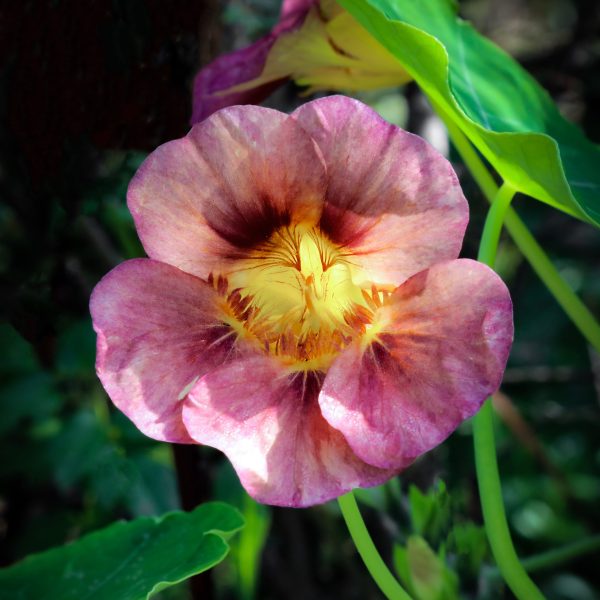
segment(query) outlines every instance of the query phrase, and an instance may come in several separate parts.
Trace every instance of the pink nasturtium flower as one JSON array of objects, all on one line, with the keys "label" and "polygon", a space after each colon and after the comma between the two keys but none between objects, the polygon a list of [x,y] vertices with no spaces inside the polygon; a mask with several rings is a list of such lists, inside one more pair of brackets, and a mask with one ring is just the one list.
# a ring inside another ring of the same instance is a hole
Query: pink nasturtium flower
[{"label": "pink nasturtium flower", "polygon": [[307,94],[318,90],[339,91],[353,91],[393,87],[407,82],[411,78],[399,62],[346,11],[333,0],[283,0],[279,22],[271,33],[248,47],[219,57],[200,71],[194,80],[192,124],[202,120],[218,109],[235,104],[257,103],[263,100],[279,85],[289,77],[299,85],[308,86]]},{"label": "pink nasturtium flower", "polygon": [[499,386],[512,340],[512,305],[506,286],[491,269],[473,260],[457,259],[468,217],[468,207],[450,164],[423,140],[388,123],[360,102],[339,95],[307,103],[290,115],[254,106],[235,106],[221,110],[192,128],[187,137],[162,145],[147,158],[130,184],[127,201],[149,259],[128,260],[106,275],[93,292],[91,310],[98,338],[96,371],[113,402],[148,436],[170,442],[208,444],[227,454],[247,491],[260,502],[289,506],[305,506],[323,502],[357,487],[381,484],[442,441]]}]

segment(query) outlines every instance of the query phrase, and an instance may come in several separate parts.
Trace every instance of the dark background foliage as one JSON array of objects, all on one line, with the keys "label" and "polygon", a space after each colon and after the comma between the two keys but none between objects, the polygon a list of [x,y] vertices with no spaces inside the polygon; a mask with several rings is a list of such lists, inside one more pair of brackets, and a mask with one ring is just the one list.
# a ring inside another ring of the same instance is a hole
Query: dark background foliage
[{"label": "dark background foliage", "polygon": [[[160,2],[152,0],[45,0],[16,2],[0,1],[0,268],[2,272],[0,342],[0,564],[7,565],[30,553],[63,543],[118,519],[162,512],[214,498],[229,499],[255,518],[254,547],[235,548],[231,561],[206,576],[163,593],[164,597],[250,598],[253,585],[242,567],[257,560],[257,598],[379,598],[357,557],[334,503],[304,511],[268,509],[248,503],[223,457],[208,448],[171,447],[148,440],[111,406],[94,375],[94,338],[87,307],[90,292],[100,277],[119,261],[143,254],[125,204],[126,185],[144,156],[162,142],[184,135],[188,128],[191,78],[198,67],[223,51],[246,44],[268,30],[277,17],[278,0],[209,0]],[[513,294],[517,337],[499,400],[499,452],[507,508],[520,554],[528,555],[577,540],[597,530],[600,495],[600,358],[586,344],[507,238],[500,248],[499,267]],[[509,597],[496,577],[482,535],[468,422],[447,442],[382,489],[360,494],[369,526],[386,556],[413,532],[423,536],[434,550],[445,544],[450,565],[459,573],[463,595],[484,598]],[[568,117],[580,123],[592,140],[600,142],[600,7],[595,0],[472,0],[461,3],[461,13],[518,58],[548,90]],[[600,312],[600,238],[598,231],[524,197],[514,203],[562,273],[598,316]],[[577,600],[598,599],[597,553],[539,573],[536,577],[550,598]],[[423,134],[438,125],[415,87],[360,97],[388,110],[409,129]],[[451,149],[473,212],[463,254],[474,257],[487,205]],[[269,98],[269,105],[288,111],[301,101],[291,83]],[[423,500],[406,494],[412,483],[422,490],[438,489]],[[269,538],[261,551],[261,532],[270,526]],[[439,490],[439,480],[445,480],[451,499]]]}]

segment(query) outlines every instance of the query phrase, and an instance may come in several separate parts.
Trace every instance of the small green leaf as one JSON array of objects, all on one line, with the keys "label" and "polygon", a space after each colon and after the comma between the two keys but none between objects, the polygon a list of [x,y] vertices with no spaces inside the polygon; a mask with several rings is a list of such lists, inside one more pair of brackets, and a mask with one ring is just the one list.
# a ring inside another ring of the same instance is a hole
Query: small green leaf
[{"label": "small green leaf", "polygon": [[82,409],[61,422],[62,428],[60,432],[50,444],[47,451],[47,457],[54,466],[54,480],[61,491],[66,492],[89,474],[94,474],[101,469],[103,464],[112,462],[115,457],[116,451],[113,445],[109,443],[107,432],[92,411],[88,409]]},{"label": "small green leaf", "polygon": [[0,387],[0,434],[4,434],[26,419],[39,422],[57,412],[61,404],[61,397],[56,391],[51,375],[41,370],[8,382]]},{"label": "small green leaf", "polygon": [[409,489],[409,495],[410,511],[412,527],[414,532],[428,539],[435,544],[439,542],[446,531],[448,527],[450,519],[450,498],[443,481],[439,481],[437,485],[424,494],[416,486],[411,485]]},{"label": "small green leaf", "polygon": [[414,591],[413,587],[407,548],[399,545],[394,545],[393,552],[393,561],[394,567],[404,585],[407,587],[409,592],[414,595]]},{"label": "small green leaf", "polygon": [[128,522],[120,522],[88,535],[73,543],[29,557],[13,566],[0,571],[0,598],[8,600],[114,600],[119,599],[140,600],[216,565],[227,555],[229,547],[225,539],[243,527],[243,519],[237,510],[227,504],[214,502],[201,505],[191,513],[177,512],[169,513],[159,518],[144,517]]},{"label": "small green leaf", "polygon": [[436,555],[424,539],[419,536],[410,536],[405,549],[397,545],[394,549],[394,562],[397,570],[402,579],[417,600],[456,600],[458,596],[458,580],[455,573],[445,565],[443,551]]},{"label": "small green leaf", "polygon": [[457,561],[459,570],[465,570],[469,575],[474,576],[480,572],[482,565],[489,553],[486,533],[484,528],[476,525],[471,522],[466,522],[454,526],[448,537],[448,550],[454,552],[457,556]]},{"label": "small green leaf", "polygon": [[8,324],[0,324],[0,345],[4,351],[0,363],[0,434],[6,434],[11,430],[22,425],[22,421],[29,421],[37,424],[56,413],[61,406],[62,400],[55,387],[53,377],[47,372],[42,369],[31,345],[21,337],[17,331]]},{"label": "small green leaf", "polygon": [[518,190],[584,220],[600,224],[600,147],[587,140],[579,128],[563,118],[545,90],[513,59],[457,16],[455,3],[444,0],[339,0],[390,52],[395,55],[443,115],[457,124],[506,181]]},{"label": "small green leaf", "polygon": [[0,345],[3,349],[2,359],[0,362],[0,375],[12,375],[30,373],[39,369],[40,367],[34,351],[30,344],[24,340],[12,326],[6,323],[0,323]]},{"label": "small green leaf", "polygon": [[74,323],[60,334],[57,341],[56,364],[56,369],[58,373],[64,377],[72,378],[77,377],[91,377],[94,372],[96,349],[96,337],[92,326],[91,319],[85,319]]}]

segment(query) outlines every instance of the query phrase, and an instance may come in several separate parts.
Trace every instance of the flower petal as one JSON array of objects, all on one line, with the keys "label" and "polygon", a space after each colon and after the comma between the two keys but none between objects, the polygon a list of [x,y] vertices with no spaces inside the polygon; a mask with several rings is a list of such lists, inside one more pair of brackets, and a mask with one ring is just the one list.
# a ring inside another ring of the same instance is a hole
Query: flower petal
[{"label": "flower petal", "polygon": [[[298,84],[311,86],[311,90],[320,89],[353,89],[353,81],[349,75],[359,69],[361,65],[356,59],[338,50],[331,44],[325,23],[322,18],[319,10],[316,6],[308,12],[301,27],[281,34],[270,49],[262,71],[258,77],[237,85],[231,90],[236,92],[253,89],[266,83],[290,77]],[[334,74],[333,78],[328,81],[323,77],[327,74]]]},{"label": "flower petal", "polygon": [[248,493],[261,502],[277,505],[301,507],[323,502],[340,495],[355,487],[376,485],[390,478],[393,473],[372,467],[357,459],[340,433],[329,426],[320,413],[317,401],[318,383],[311,374],[306,380],[302,374],[290,375],[273,359],[266,357],[255,357],[232,363],[204,376],[190,393],[183,408],[183,420],[190,434],[197,442],[218,448],[228,456]]},{"label": "flower petal", "polygon": [[[368,77],[378,77],[377,81],[385,82],[387,76],[387,81],[394,85],[398,85],[410,81],[411,77],[404,69],[396,57],[392,54],[378,41],[347,11],[342,11],[327,22],[326,30],[334,46],[346,54],[360,61],[362,70],[366,76],[364,82],[368,83]],[[364,89],[363,85],[357,85],[357,89]]]},{"label": "flower petal", "polygon": [[124,262],[106,275],[94,289],[90,303],[94,327],[98,335],[96,368],[99,378],[115,405],[129,417],[143,433],[155,439],[173,442],[192,442],[181,422],[181,407],[188,388],[209,369],[221,363],[232,354],[233,336],[228,336],[228,326],[220,326],[215,293],[209,285],[170,266],[146,259],[138,259]]},{"label": "flower petal", "polygon": [[192,125],[201,121],[216,111],[227,106],[246,104],[258,104],[281,84],[282,79],[272,80],[266,83],[245,90],[226,93],[229,89],[239,84],[258,78],[263,70],[268,54],[276,40],[278,36],[270,34],[247,47],[233,52],[222,55],[199,71],[194,80],[193,87],[193,105],[191,121]]},{"label": "flower petal", "polygon": [[194,127],[186,137],[161,146],[147,158],[136,174],[129,187],[128,201],[138,233],[149,256],[205,279],[213,271],[224,272],[223,262],[242,257],[247,248],[265,240],[275,228],[290,222],[317,222],[320,217],[326,182],[326,171],[314,142],[292,118],[275,110],[251,106],[225,108]]},{"label": "flower petal", "polygon": [[321,227],[334,241],[347,247],[353,256],[353,261],[362,267],[374,283],[398,285],[414,274],[440,261],[457,258],[468,219],[468,206],[450,163],[422,139],[386,122],[371,109],[358,101],[342,96],[331,96],[304,104],[292,114],[320,146],[328,169],[329,183]]},{"label": "flower petal", "polygon": [[365,348],[355,344],[346,349],[335,361],[328,372],[319,399],[323,415],[331,425],[342,432],[357,455],[368,463],[381,468],[398,468],[442,442],[462,421],[476,413],[487,396],[499,388],[511,345],[513,332],[511,299],[505,285],[493,271],[481,263],[465,259],[442,263],[411,278],[397,289],[376,316],[374,327],[380,331],[375,341]]},{"label": "flower petal", "polygon": [[286,72],[265,78],[243,90],[227,91],[236,86],[256,79],[261,76],[270,51],[278,36],[300,26],[305,16],[316,0],[284,0],[279,20],[271,33],[245,48],[221,56],[200,70],[194,79],[193,90],[193,111],[191,121],[192,125],[203,120],[216,111],[227,106],[246,104],[258,104],[280,85],[290,73]]},{"label": "flower petal", "polygon": [[303,16],[314,6],[318,6],[320,0],[283,0],[281,8],[279,22],[275,27],[274,31],[280,31],[283,25],[289,28],[290,20],[293,19],[295,24],[297,24],[297,19],[302,16]]}]

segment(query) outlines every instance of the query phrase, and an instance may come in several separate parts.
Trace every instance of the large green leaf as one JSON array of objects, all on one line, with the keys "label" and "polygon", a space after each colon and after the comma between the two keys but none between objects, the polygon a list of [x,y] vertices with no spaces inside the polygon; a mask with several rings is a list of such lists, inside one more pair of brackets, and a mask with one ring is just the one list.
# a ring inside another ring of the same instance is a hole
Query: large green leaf
[{"label": "large green leaf", "polygon": [[119,522],[70,544],[28,557],[16,565],[0,571],[0,598],[8,600],[134,600],[147,599],[151,594],[215,566],[227,555],[229,548],[224,538],[243,527],[243,520],[238,511],[227,504],[214,502],[201,505],[190,513],[178,512],[169,513],[160,518],[144,517],[128,522]]},{"label": "large green leaf", "polygon": [[339,0],[383,45],[395,55],[445,117],[454,120],[505,180],[509,182],[518,190],[579,218],[600,224],[600,148],[585,138],[579,128],[564,119],[546,92],[517,62],[455,15],[455,4],[447,0]]}]

